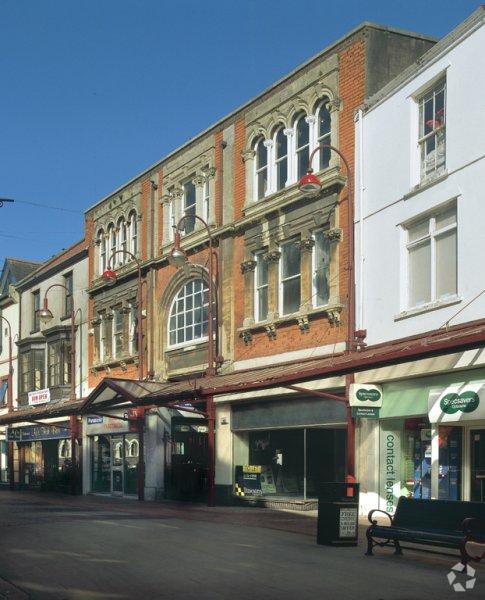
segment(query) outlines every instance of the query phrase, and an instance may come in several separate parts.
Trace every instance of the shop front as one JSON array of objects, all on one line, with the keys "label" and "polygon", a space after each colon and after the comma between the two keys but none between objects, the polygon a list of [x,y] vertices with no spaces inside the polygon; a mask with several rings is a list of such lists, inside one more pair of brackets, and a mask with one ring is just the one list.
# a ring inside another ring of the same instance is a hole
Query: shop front
[{"label": "shop front", "polygon": [[[377,467],[376,482],[379,508],[393,514],[400,496],[422,499],[463,500],[485,501],[485,370],[442,374],[382,384],[383,398],[379,421],[362,420],[359,424],[361,431],[357,450],[361,467],[361,480],[366,457],[373,440],[377,449],[375,455]],[[371,497],[365,510],[376,507]],[[373,487],[364,483],[364,489]]]},{"label": "shop front", "polygon": [[94,493],[124,496],[136,496],[138,492],[138,483],[140,448],[140,440],[136,421],[128,420],[123,412],[105,416],[89,415],[85,417],[86,446],[88,461],[85,470],[89,469],[88,477],[90,484],[88,491]]},{"label": "shop front", "polygon": [[[13,442],[14,460],[14,482],[21,489],[39,489],[49,491],[67,491],[71,490],[73,464],[72,463],[71,433],[69,420],[46,424],[38,424],[21,427],[7,427],[7,442]],[[6,456],[1,459],[7,461]]]},{"label": "shop front", "polygon": [[271,505],[271,501],[312,500],[317,498],[319,483],[327,481],[344,481],[346,460],[346,411],[344,402],[295,395],[289,398],[234,404],[232,408],[232,421],[234,468],[234,496],[245,501],[258,501]]}]

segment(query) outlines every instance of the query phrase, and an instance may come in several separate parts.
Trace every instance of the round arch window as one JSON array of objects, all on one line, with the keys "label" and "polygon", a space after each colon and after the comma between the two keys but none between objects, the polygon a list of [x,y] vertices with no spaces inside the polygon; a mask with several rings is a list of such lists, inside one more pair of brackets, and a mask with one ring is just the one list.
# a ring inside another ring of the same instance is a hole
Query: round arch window
[{"label": "round arch window", "polygon": [[168,340],[169,346],[173,346],[197,342],[207,339],[208,327],[208,287],[206,282],[201,279],[193,279],[185,284],[178,292],[173,301],[170,309],[168,329]]}]

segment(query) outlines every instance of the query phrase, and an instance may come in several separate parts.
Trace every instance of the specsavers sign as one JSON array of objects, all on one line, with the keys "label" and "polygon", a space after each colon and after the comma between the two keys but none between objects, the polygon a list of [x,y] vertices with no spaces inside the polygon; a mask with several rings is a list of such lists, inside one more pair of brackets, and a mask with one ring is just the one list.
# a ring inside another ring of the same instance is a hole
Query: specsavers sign
[{"label": "specsavers sign", "polygon": [[349,394],[349,403],[352,409],[352,416],[355,418],[379,418],[379,410],[382,405],[382,387],[374,384],[351,384]]},{"label": "specsavers sign", "polygon": [[474,420],[485,419],[485,382],[481,381],[479,382],[464,382],[452,384],[444,388],[437,388],[431,390],[428,397],[429,419],[431,423],[443,423]]}]

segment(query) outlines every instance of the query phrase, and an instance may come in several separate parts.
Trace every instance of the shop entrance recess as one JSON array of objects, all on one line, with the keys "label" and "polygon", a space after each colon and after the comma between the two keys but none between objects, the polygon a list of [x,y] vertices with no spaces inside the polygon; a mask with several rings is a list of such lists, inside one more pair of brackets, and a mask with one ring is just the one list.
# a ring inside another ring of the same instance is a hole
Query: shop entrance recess
[{"label": "shop entrance recess", "polygon": [[474,501],[485,502],[485,429],[478,430],[471,430],[471,500]]}]

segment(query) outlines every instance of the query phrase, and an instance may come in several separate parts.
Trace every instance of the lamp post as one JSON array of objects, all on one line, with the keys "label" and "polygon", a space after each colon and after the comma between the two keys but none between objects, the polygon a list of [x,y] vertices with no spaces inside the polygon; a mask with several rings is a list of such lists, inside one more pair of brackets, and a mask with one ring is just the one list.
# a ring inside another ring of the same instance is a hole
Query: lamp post
[{"label": "lamp post", "polygon": [[[354,350],[355,334],[355,300],[353,264],[354,254],[354,175],[349,163],[344,154],[335,146],[328,144],[321,144],[314,149],[310,155],[307,173],[299,180],[298,189],[306,196],[316,196],[321,192],[323,185],[319,178],[313,173],[312,162],[315,154],[326,148],[337,153],[344,163],[347,173],[347,183],[348,191],[347,200],[348,204],[347,208],[348,250],[347,273],[348,300],[347,307],[348,314],[347,319],[347,337],[346,350],[348,354]],[[354,382],[354,375],[349,373],[346,377],[347,417],[347,471],[348,479],[355,481],[355,424],[351,412],[349,401],[350,384]]]},{"label": "lamp post", "polygon": [[[13,411],[13,369],[12,346],[12,329],[10,321],[2,315],[0,315],[0,320],[6,322],[8,329],[8,358],[7,401],[7,409],[9,413]],[[13,442],[9,441],[8,444],[8,462],[9,482],[9,486],[12,491],[14,488],[14,467],[13,446]]]},{"label": "lamp post", "polygon": [[[168,259],[171,264],[178,268],[183,266],[188,260],[187,256],[181,247],[180,228],[184,221],[192,217],[200,221],[207,231],[209,242],[208,280],[208,365],[205,374],[212,377],[216,372],[216,360],[214,356],[214,316],[217,320],[217,314],[214,309],[216,304],[213,292],[213,259],[214,253],[212,236],[208,223],[201,217],[195,214],[193,215],[183,215],[175,227],[174,246],[169,254]],[[215,409],[213,396],[207,396],[206,410],[208,417],[208,503],[209,508],[215,506]]]},{"label": "lamp post", "polygon": [[107,285],[112,286],[116,284],[117,280],[116,272],[111,268],[111,262],[116,255],[119,254],[127,255],[133,259],[137,265],[138,277],[138,304],[137,309],[138,331],[138,363],[139,379],[142,380],[144,376],[144,359],[143,342],[142,319],[142,284],[141,265],[139,261],[133,253],[127,250],[114,250],[108,261],[106,270],[102,274],[102,278]]},{"label": "lamp post", "polygon": [[[137,265],[138,281],[138,289],[137,293],[138,299],[137,313],[138,327],[137,335],[138,345],[138,363],[139,381],[143,380],[144,374],[144,354],[143,341],[142,318],[142,282],[141,265],[139,261],[133,253],[124,249],[113,251],[108,261],[106,270],[102,274],[102,278],[107,285],[114,286],[117,281],[117,276],[111,265],[113,258],[118,254],[122,254],[131,257]],[[145,472],[144,449],[144,416],[138,416],[137,420],[139,440],[138,469],[138,478],[137,482],[138,492],[138,499],[144,502],[145,494]]]},{"label": "lamp post", "polygon": [[[80,308],[74,311],[74,304],[72,300],[70,320],[71,327],[70,342],[71,389],[70,390],[70,401],[76,401],[76,379],[75,375],[76,367],[76,338],[75,340],[76,327],[75,323],[77,315],[80,314],[82,321],[82,312]],[[78,469],[77,464],[77,448],[76,443],[79,435],[77,419],[76,415],[70,415],[70,421],[71,443],[71,460],[72,464],[71,479],[71,495],[77,494],[77,473]],[[49,323],[54,317],[48,306],[48,292],[55,287],[60,287],[68,293],[71,291],[63,284],[54,283],[47,288],[44,295],[43,308],[39,309],[37,312],[41,321],[45,324]],[[81,376],[80,378],[80,385],[82,385]]]}]

